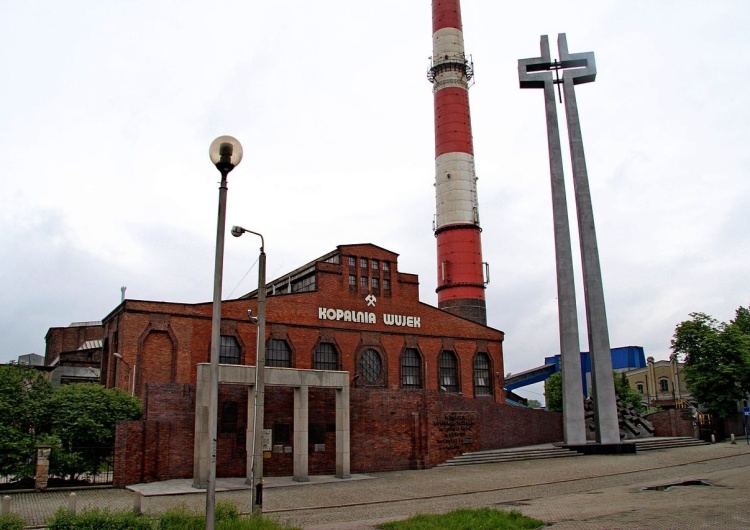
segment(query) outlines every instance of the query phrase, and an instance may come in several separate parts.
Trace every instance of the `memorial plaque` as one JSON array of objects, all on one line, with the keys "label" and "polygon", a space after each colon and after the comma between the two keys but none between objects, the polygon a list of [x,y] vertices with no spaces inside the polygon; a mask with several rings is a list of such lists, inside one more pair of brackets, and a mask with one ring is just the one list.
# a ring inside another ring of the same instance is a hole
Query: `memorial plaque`
[{"label": "memorial plaque", "polygon": [[452,412],[443,414],[443,418],[434,420],[433,425],[438,430],[437,443],[441,448],[450,451],[460,450],[462,443],[473,443],[473,439],[471,431],[477,423],[476,414],[466,412]]}]

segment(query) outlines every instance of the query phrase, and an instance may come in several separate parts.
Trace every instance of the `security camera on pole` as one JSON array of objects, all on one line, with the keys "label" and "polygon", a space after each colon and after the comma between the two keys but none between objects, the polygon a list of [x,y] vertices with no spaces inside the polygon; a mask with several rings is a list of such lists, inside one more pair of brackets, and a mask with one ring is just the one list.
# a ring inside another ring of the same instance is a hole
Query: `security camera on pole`
[{"label": "security camera on pole", "polygon": [[252,310],[248,310],[248,316],[251,322],[258,324],[257,345],[254,420],[253,419],[252,470],[250,482],[252,494],[251,499],[251,513],[258,515],[262,513],[263,466],[264,395],[265,353],[266,279],[266,255],[264,251],[264,239],[261,234],[238,226],[233,226],[231,232],[233,236],[238,237],[247,232],[259,236],[261,240],[259,263],[258,296],[258,315],[253,317]]}]

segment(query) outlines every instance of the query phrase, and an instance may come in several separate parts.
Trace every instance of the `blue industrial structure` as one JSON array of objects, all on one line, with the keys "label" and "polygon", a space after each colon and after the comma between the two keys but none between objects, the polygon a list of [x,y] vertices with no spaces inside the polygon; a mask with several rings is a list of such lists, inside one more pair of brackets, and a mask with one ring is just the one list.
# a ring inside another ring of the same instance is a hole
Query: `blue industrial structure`
[{"label": "blue industrial structure", "polygon": [[[545,358],[545,364],[541,366],[515,374],[505,378],[505,390],[512,390],[544,381],[553,374],[560,371],[560,354]],[[646,367],[645,353],[643,347],[637,346],[625,346],[611,349],[612,366],[614,371],[625,371],[633,369]],[[581,352],[581,365],[584,396],[588,396],[589,392],[591,372],[590,352]]]}]

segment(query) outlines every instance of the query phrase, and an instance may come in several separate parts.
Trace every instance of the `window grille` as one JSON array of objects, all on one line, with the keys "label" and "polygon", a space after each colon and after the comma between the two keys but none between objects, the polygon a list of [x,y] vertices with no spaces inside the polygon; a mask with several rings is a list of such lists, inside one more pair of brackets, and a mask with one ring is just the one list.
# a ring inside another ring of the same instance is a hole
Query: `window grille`
[{"label": "window grille", "polygon": [[401,362],[402,386],[404,388],[422,388],[421,375],[421,358],[417,350],[412,348],[407,348],[402,355]]},{"label": "window grille", "polygon": [[220,338],[220,350],[219,363],[224,364],[241,364],[241,354],[239,345],[235,337],[223,335]]},{"label": "window grille", "polygon": [[438,366],[439,383],[440,389],[449,392],[459,392],[458,379],[457,360],[454,352],[446,350],[442,352],[439,358],[439,368]]},{"label": "window grille", "polygon": [[474,379],[475,395],[492,395],[492,382],[489,356],[485,353],[478,353],[474,360]]},{"label": "window grille", "polygon": [[382,371],[382,362],[379,353],[373,349],[367,349],[362,355],[360,361],[360,374],[367,384],[376,384],[380,382]]},{"label": "window grille", "polygon": [[318,346],[314,354],[313,369],[322,370],[339,370],[338,356],[337,352],[333,344],[329,343],[325,343],[321,342]]},{"label": "window grille", "polygon": [[280,367],[287,368],[291,367],[291,351],[286,341],[285,340],[271,339],[266,350],[266,366],[273,367]]}]

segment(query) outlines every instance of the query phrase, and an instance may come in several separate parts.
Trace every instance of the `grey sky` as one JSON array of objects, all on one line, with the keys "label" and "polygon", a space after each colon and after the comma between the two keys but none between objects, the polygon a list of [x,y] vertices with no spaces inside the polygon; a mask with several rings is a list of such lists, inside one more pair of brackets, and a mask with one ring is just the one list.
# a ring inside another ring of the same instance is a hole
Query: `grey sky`
[{"label": "grey sky", "polygon": [[[0,1],[0,70],[5,74],[0,109],[0,249],[0,362],[31,352],[43,353],[46,329],[76,321],[101,319],[119,303],[122,284],[129,298],[195,302],[211,300],[218,173],[208,161],[207,147],[216,136],[230,133],[243,143],[246,158],[229,178],[228,224],[240,224],[265,234],[269,276],[275,277],[342,244],[370,242],[400,253],[400,270],[420,275],[422,301],[436,305],[435,246],[431,225],[435,210],[432,93],[425,75],[431,48],[431,2],[384,0],[375,4],[343,0],[267,2],[149,1]],[[674,326],[697,310],[727,321],[737,306],[748,304],[750,111],[746,95],[750,80],[750,8],[745,1],[497,2],[462,0],[465,43],[475,62],[476,84],[470,91],[484,256],[492,270],[487,292],[488,324],[506,332],[505,372],[534,368],[558,349],[549,177],[541,91],[518,89],[516,60],[539,55],[539,36],[548,33],[555,54],[557,32],[567,32],[570,52],[595,51],[598,69],[596,83],[578,86],[578,98],[597,226],[612,346],[641,345],[657,359],[666,358]],[[256,269],[240,283],[257,256],[258,244],[250,238],[227,240],[224,294],[236,296],[256,287]]]}]

